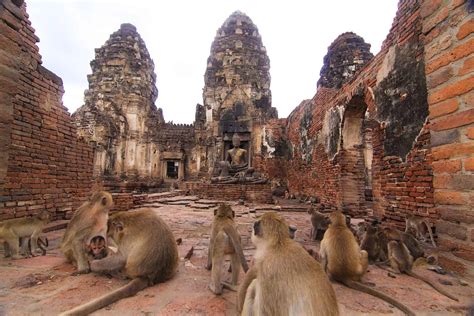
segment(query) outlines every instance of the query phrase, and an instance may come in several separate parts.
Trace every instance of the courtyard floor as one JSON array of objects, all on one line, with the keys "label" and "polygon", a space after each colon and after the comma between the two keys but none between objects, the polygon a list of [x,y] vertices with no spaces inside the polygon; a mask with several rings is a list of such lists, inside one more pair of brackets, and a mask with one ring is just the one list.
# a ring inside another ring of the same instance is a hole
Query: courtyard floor
[{"label": "courtyard floor", "polygon": [[[224,290],[224,295],[216,296],[207,289],[210,273],[205,267],[211,220],[213,216],[214,202],[178,196],[171,199],[159,201],[149,204],[171,227],[176,239],[181,238],[183,243],[178,246],[181,260],[178,274],[170,281],[145,289],[133,297],[122,300],[93,314],[96,315],[236,315],[236,293]],[[3,259],[3,248],[0,252],[0,315],[54,315],[104,294],[128,282],[109,278],[105,276],[92,274],[73,276],[74,267],[66,263],[58,248],[65,229],[46,233],[50,243],[46,256],[17,260]],[[375,288],[395,298],[409,306],[420,315],[463,315],[467,312],[459,306],[466,306],[474,298],[473,281],[462,280],[452,275],[441,275],[421,267],[415,271],[439,283],[460,298],[460,302],[455,302],[439,294],[423,282],[404,275],[389,276],[387,271],[374,266],[369,266],[369,270],[363,281],[375,283]],[[376,298],[347,288],[333,282],[342,315],[403,315],[399,310]],[[247,205],[237,205],[232,206],[236,212],[245,254],[250,261],[255,250],[250,241],[251,223],[263,212],[273,209],[274,205],[251,204]],[[301,206],[282,208],[282,213],[289,223],[297,227],[296,240],[308,249],[318,250],[319,243],[310,241],[310,217]],[[190,260],[185,260],[184,257],[192,247],[193,253]]]}]

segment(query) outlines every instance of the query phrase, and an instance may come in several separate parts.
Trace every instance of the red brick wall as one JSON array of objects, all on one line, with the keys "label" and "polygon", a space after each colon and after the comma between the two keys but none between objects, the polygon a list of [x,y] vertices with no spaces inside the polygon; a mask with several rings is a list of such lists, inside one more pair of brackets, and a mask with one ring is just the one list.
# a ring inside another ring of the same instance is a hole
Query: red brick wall
[{"label": "red brick wall", "polygon": [[[406,214],[417,214],[435,219],[439,216],[433,208],[433,189],[429,129],[426,94],[420,106],[426,113],[416,123],[418,127],[416,136],[405,144],[405,150],[389,149],[397,145],[397,138],[390,135],[393,130],[388,129],[388,125],[404,127],[404,122],[397,123],[397,117],[382,117],[380,113],[384,111],[403,113],[410,109],[411,103],[404,99],[403,90],[393,97],[397,100],[388,106],[377,78],[377,74],[384,69],[388,54],[395,54],[396,58],[407,58],[419,69],[423,70],[423,36],[419,1],[402,0],[390,31],[379,54],[372,59],[351,81],[340,89],[319,88],[312,100],[304,101],[288,116],[286,129],[291,155],[290,159],[284,159],[290,192],[298,195],[317,196],[325,203],[332,204],[353,214],[364,215],[373,213],[379,217],[385,217],[402,227]],[[345,150],[343,132],[346,117],[351,109],[358,106],[366,109],[362,130],[373,148],[371,192],[367,197],[364,188],[364,169],[362,148],[352,152]],[[386,84],[396,90],[404,87],[411,79],[392,78],[393,82]],[[412,72],[421,88],[412,90],[422,90],[425,84],[424,71],[421,71],[421,78]],[[274,165],[274,159],[265,156],[260,164]],[[390,68],[402,72],[407,69],[400,69],[401,61]],[[337,118],[331,126],[327,126],[330,114]],[[408,91],[408,98],[423,99],[423,95],[414,97],[412,91]],[[404,137],[401,131],[397,137]],[[328,151],[328,147],[332,147],[333,151]],[[332,140],[332,146],[327,145]]]},{"label": "red brick wall", "polygon": [[25,8],[18,8],[10,0],[0,2],[0,146],[0,220],[29,215],[45,209],[60,217],[62,213],[78,206],[90,192],[92,184],[93,151],[88,145],[77,141],[76,132],[67,109],[62,104],[61,98],[63,93],[62,80],[57,76],[42,66],[38,48],[36,44],[39,40],[35,35],[27,14]]},{"label": "red brick wall", "polygon": [[239,199],[243,199],[249,202],[268,203],[272,203],[272,196],[270,184],[248,184],[244,185],[238,184],[213,184],[198,182],[188,182],[184,183],[184,190],[189,190],[191,194],[195,194],[202,198],[221,200],[238,201]]},{"label": "red brick wall", "polygon": [[426,76],[429,89],[428,99],[431,123],[432,157],[433,161],[435,210],[441,217],[436,226],[439,238],[438,243],[442,250],[447,251],[440,255],[441,262],[449,268],[474,275],[474,202],[474,59],[474,31],[473,12],[469,15],[466,1],[458,0],[438,1],[425,1],[421,9],[423,20],[423,28],[425,51]]}]

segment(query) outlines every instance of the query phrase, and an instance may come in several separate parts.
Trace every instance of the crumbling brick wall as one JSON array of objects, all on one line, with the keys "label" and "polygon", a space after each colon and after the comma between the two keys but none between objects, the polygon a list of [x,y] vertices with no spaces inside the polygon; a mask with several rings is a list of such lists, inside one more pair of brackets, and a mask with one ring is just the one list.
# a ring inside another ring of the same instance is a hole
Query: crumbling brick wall
[{"label": "crumbling brick wall", "polygon": [[434,210],[441,216],[437,224],[438,242],[440,248],[445,251],[439,256],[441,263],[453,270],[474,275],[474,193],[474,52],[474,25],[473,18],[474,6],[471,1],[470,8],[466,1],[425,1],[421,8],[421,16],[423,20],[423,28],[429,111],[434,181]]},{"label": "crumbling brick wall", "polygon": [[[57,217],[61,217],[62,213],[77,207],[89,194],[92,183],[92,175],[93,151],[89,146],[76,140],[76,132],[67,109],[62,105],[63,84],[60,78],[42,66],[39,50],[36,44],[39,40],[35,34],[24,5],[19,7],[9,0],[0,1],[0,153],[0,220],[34,214],[41,210],[47,210]],[[20,6],[22,1],[16,1]]]},{"label": "crumbling brick wall", "polygon": [[[304,101],[292,112],[287,120],[287,140],[291,155],[286,164],[290,193],[298,195],[315,196],[325,203],[331,204],[354,215],[365,216],[369,215],[389,219],[401,227],[407,214],[418,214],[436,219],[438,215],[433,209],[433,191],[426,81],[424,71],[422,27],[420,15],[420,1],[400,1],[399,8],[391,29],[379,54],[372,58],[367,52],[368,45],[358,36],[352,33],[344,33],[330,46],[325,61],[324,72],[338,73],[343,77],[319,82],[318,90],[313,99]],[[349,65],[347,71],[331,71],[340,65]],[[267,156],[262,162],[273,159]],[[353,72],[355,65],[359,71]]]}]

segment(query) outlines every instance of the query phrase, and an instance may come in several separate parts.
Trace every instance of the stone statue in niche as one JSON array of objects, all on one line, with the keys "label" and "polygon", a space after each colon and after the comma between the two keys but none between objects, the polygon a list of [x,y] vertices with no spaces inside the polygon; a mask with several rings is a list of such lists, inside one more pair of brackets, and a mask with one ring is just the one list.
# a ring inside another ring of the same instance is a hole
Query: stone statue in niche
[{"label": "stone statue in niche", "polygon": [[233,134],[232,140],[233,148],[227,151],[226,156],[227,154],[226,161],[230,163],[229,172],[234,173],[246,170],[248,167],[248,163],[247,161],[248,157],[247,150],[240,148],[240,138],[237,134]]},{"label": "stone statue in niche", "polygon": [[232,140],[233,148],[227,151],[226,156],[226,160],[218,162],[214,172],[214,176],[211,179],[211,183],[221,183],[225,184],[236,183],[248,183],[252,184],[257,183],[266,183],[267,179],[258,172],[255,172],[254,168],[248,168],[248,157],[247,150],[240,148],[240,139],[238,135],[234,133]]}]

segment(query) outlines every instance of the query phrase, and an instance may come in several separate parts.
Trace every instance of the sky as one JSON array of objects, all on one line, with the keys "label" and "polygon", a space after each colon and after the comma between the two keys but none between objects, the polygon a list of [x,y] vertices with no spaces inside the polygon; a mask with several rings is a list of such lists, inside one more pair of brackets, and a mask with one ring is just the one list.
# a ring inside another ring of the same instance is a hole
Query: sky
[{"label": "sky", "polygon": [[247,14],[258,28],[270,60],[272,105],[277,108],[280,117],[286,117],[302,100],[312,98],[316,92],[316,84],[328,46],[342,32],[353,31],[372,45],[371,52],[377,54],[389,31],[396,13],[398,0],[335,0],[327,1],[305,0],[280,1],[248,0],[165,0],[26,0],[30,20],[40,39],[38,44],[44,66],[58,75],[63,79],[65,91],[63,102],[71,113],[83,104],[84,92],[88,87],[87,75],[91,73],[90,63],[95,57],[94,49],[102,46],[113,32],[117,31],[122,23],[133,23],[143,39],[154,62],[159,94],[155,104],[163,109],[165,120],[177,123],[193,123],[196,103],[202,104],[202,92],[207,59],[217,30],[232,12],[239,10]]}]

